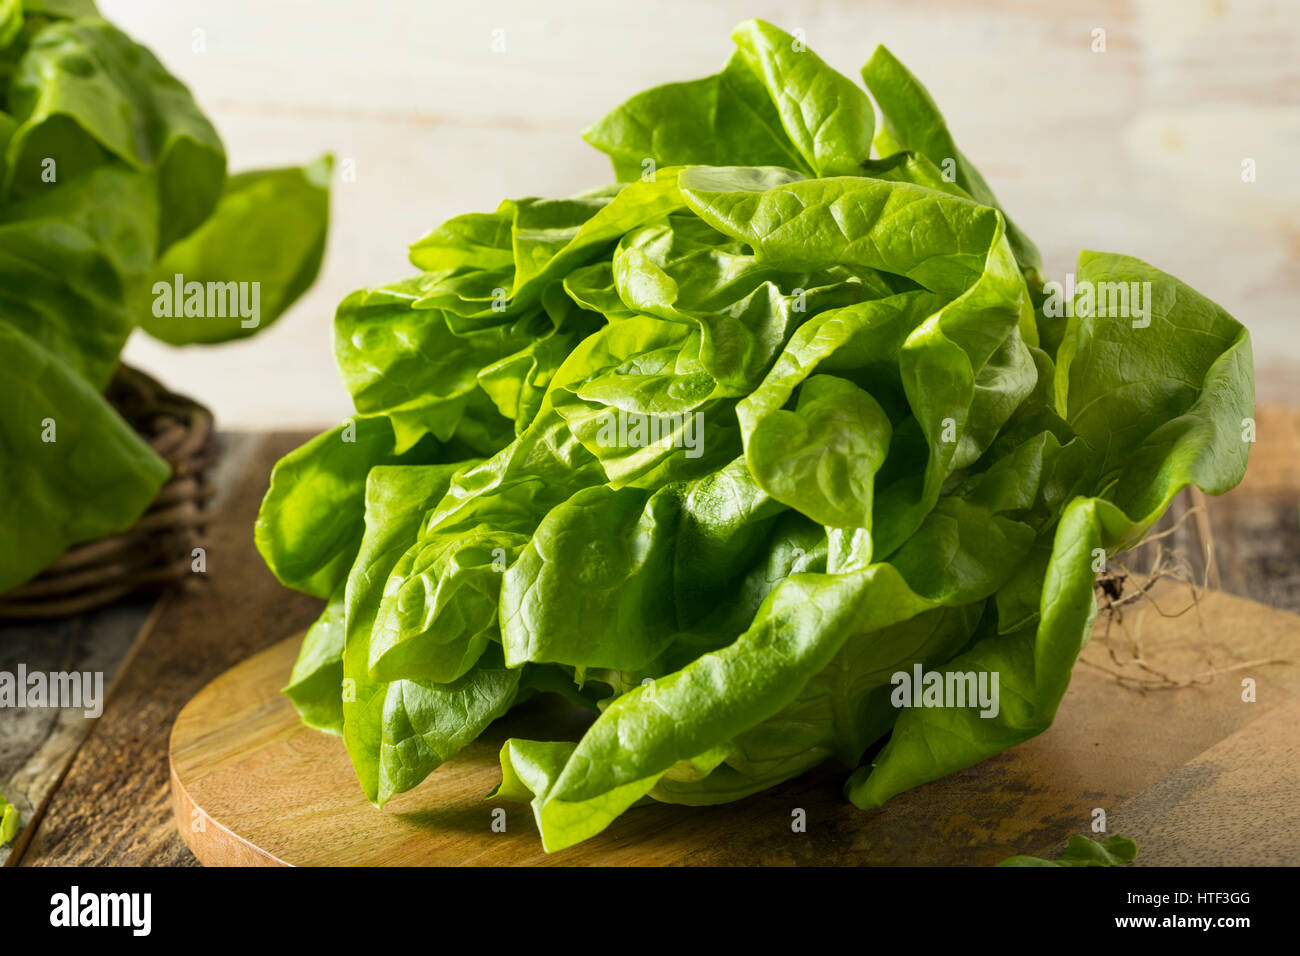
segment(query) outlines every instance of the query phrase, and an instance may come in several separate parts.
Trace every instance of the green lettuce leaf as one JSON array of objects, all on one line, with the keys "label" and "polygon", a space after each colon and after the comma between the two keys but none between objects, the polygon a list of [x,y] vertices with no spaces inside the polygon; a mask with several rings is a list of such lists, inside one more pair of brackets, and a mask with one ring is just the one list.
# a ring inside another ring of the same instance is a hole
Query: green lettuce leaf
[{"label": "green lettuce leaf", "polygon": [[[942,115],[925,86],[883,46],[879,46],[862,70],[863,80],[883,115],[883,122],[876,139],[876,146],[882,156],[904,150],[914,150],[925,156],[937,167],[952,166],[952,181],[978,203],[1001,209],[993,192],[977,169],[957,147]],[[1033,241],[1008,219],[1007,237],[1021,267],[1034,282],[1041,269],[1041,257]]]},{"label": "green lettuce leaf", "polygon": [[90,18],[56,22],[38,32],[17,66],[9,90],[9,109],[18,124],[6,150],[5,194],[27,195],[47,188],[48,161],[53,161],[58,183],[70,181],[115,158],[136,169],[157,175],[160,208],[159,243],[162,249],[192,231],[214,210],[225,178],[225,153],[216,131],[195,104],[189,91],[163,68],[154,55],[105,21]]},{"label": "green lettuce leaf", "polygon": [[1117,866],[1132,863],[1136,858],[1138,849],[1135,842],[1119,834],[1102,840],[1094,840],[1081,833],[1070,837],[1067,847],[1055,860],[1021,855],[1010,857],[997,865],[1008,867],[1080,867]]},{"label": "green lettuce leaf", "polygon": [[170,314],[159,315],[154,308],[140,314],[140,324],[150,334],[173,345],[222,342],[247,337],[270,325],[314,282],[323,257],[328,223],[329,179],[333,158],[326,156],[307,166],[247,172],[230,177],[211,216],[187,237],[173,244],[153,267],[149,281],[155,296],[175,285],[177,275],[185,282],[215,283],[230,291],[230,284],[257,284],[256,313],[248,318],[239,312],[232,297],[217,302],[216,316],[205,305],[203,316],[188,316],[174,295]]},{"label": "green lettuce leaf", "polygon": [[[1124,468],[1114,475],[1106,446],[1092,448],[1097,497],[1074,497],[1062,512],[1043,579],[1038,620],[1014,632],[996,635],[953,659],[944,671],[999,673],[1004,703],[992,720],[971,709],[909,709],[900,714],[892,736],[872,766],[858,770],[848,785],[849,798],[863,809],[877,806],[896,793],[971,765],[1045,730],[1053,719],[1097,612],[1094,589],[1096,552],[1117,553],[1135,545],[1166,510],[1176,494],[1191,483],[1214,495],[1234,487],[1245,474],[1248,443],[1241,440],[1242,420],[1254,415],[1249,338],[1244,329],[1184,284],[1132,258],[1083,253],[1079,272],[1091,281],[1152,281],[1151,326],[1134,328],[1129,317],[1092,316],[1076,324],[1076,359],[1103,360],[1098,352],[1106,342],[1106,372],[1085,380],[1081,368],[1073,367],[1066,382],[1101,386],[1069,414],[1072,423],[1095,435],[1094,407],[1108,401],[1113,431],[1127,440]],[[1168,396],[1159,419],[1148,413],[1152,394]],[[1128,428],[1134,422],[1152,430],[1141,436]],[[1170,354],[1181,357],[1173,368],[1165,361]],[[1189,327],[1202,333],[1188,337]]]},{"label": "green lettuce leaf", "polygon": [[582,133],[587,142],[611,156],[617,177],[624,181],[636,179],[656,168],[681,165],[721,165],[746,164],[786,166],[812,172],[783,130],[781,119],[762,81],[751,70],[738,51],[720,73],[699,80],[663,85],[635,96]]},{"label": "green lettuce leaf", "polygon": [[341,659],[343,732],[358,778],[368,798],[380,806],[396,793],[410,789],[474,738],[514,700],[521,672],[504,668],[497,650],[455,681],[443,684],[413,680],[377,681],[369,674],[368,640],[389,571],[417,531],[424,514],[446,491],[459,464],[417,467],[381,466],[371,471],[366,490],[366,531],[345,591],[345,645]]},{"label": "green lettuce leaf", "polygon": [[7,802],[4,796],[0,793],[0,847],[10,844],[16,837],[20,828],[20,816],[17,808]]},{"label": "green lettuce leaf", "polygon": [[36,342],[12,326],[0,320],[0,392],[7,410],[0,418],[0,445],[5,451],[5,465],[0,471],[0,499],[6,512],[0,524],[0,592],[26,582],[72,545],[123,531],[144,511],[171,473],[166,463],[118,416],[99,393]]},{"label": "green lettuce leaf", "polygon": [[343,706],[340,691],[343,685],[343,658],[345,638],[344,594],[341,590],[332,597],[321,615],[307,631],[291,673],[289,683],[282,691],[291,700],[304,723],[316,729],[342,736],[343,724]]},{"label": "green lettuce leaf", "polygon": [[399,452],[391,423],[385,416],[358,416],[313,439],[277,463],[260,509],[255,534],[257,548],[282,584],[328,599],[346,580],[362,538],[366,479],[373,467],[397,463],[425,464],[433,462],[443,449],[431,436],[404,452]]},{"label": "green lettuce leaf", "polygon": [[854,175],[870,152],[875,115],[869,99],[852,81],[827,66],[817,55],[783,31],[761,20],[751,20],[738,26],[731,35],[748,67],[764,81],[787,135],[815,176]]}]

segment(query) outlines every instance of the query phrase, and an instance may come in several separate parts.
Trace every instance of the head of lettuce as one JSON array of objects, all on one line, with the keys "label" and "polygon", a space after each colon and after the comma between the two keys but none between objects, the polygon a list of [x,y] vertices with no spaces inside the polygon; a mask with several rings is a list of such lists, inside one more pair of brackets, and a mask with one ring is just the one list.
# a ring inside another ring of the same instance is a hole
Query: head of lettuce
[{"label": "head of lettuce", "polygon": [[127,339],[137,327],[170,344],[213,343],[246,337],[271,324],[315,280],[327,232],[329,157],[303,167],[249,171],[228,177],[225,151],[218,134],[186,88],[145,48],[99,16],[93,0],[0,0],[0,407],[0,594],[31,580],[71,546],[125,531],[153,504],[171,469],[105,398]]},{"label": "head of lettuce", "polygon": [[[377,804],[416,785],[508,709],[534,693],[560,693],[598,715],[579,741],[507,740],[497,797],[530,802],[546,849],[558,850],[594,835],[643,798],[693,805],[737,800],[833,759],[845,766],[847,798],[864,809],[1035,736],[1051,723],[1096,611],[1092,588],[1101,560],[1138,542],[1185,485],[1220,494],[1241,480],[1248,450],[1239,433],[1254,404],[1248,333],[1212,301],[1142,261],[1111,253],[1081,253],[1071,301],[1045,291],[1038,254],[955,143],[925,87],[882,47],[862,69],[867,92],[774,26],[752,20],[734,31],[735,52],[719,74],[635,95],[584,134],[611,158],[620,183],[564,199],[521,198],[444,223],[410,248],[418,276],[348,297],[336,314],[336,357],[357,414],[279,462],[256,527],[261,554],[284,583],[330,602],[307,637],[287,692],[309,724],[342,735],[364,793]],[[935,673],[942,688],[971,688],[969,699],[900,702],[901,676],[923,688]]]}]

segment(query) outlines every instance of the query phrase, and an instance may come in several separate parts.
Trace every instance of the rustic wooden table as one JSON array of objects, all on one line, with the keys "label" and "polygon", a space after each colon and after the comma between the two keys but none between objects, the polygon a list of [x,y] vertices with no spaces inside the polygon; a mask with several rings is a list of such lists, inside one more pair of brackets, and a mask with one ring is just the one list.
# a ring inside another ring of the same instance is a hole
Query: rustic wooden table
[{"label": "rustic wooden table", "polygon": [[[253,545],[252,528],[273,461],[308,436],[298,433],[223,435],[226,451],[218,513],[209,530],[209,571],[196,588],[152,602],[134,601],[94,615],[50,626],[6,625],[0,635],[0,670],[11,669],[10,659],[23,659],[30,669],[65,670],[74,668],[102,670],[111,689],[102,717],[88,722],[78,712],[34,711],[6,724],[0,739],[0,789],[22,810],[24,831],[8,854],[8,865],[194,865],[196,861],[179,836],[171,814],[167,765],[167,737],[178,710],[205,684],[236,663],[308,625],[320,611],[321,602],[283,589],[265,568]],[[1217,552],[1219,588],[1279,608],[1300,611],[1300,477],[1294,465],[1300,457],[1300,411],[1267,406],[1258,411],[1258,439],[1245,482],[1230,494],[1209,502],[1208,515]]]}]

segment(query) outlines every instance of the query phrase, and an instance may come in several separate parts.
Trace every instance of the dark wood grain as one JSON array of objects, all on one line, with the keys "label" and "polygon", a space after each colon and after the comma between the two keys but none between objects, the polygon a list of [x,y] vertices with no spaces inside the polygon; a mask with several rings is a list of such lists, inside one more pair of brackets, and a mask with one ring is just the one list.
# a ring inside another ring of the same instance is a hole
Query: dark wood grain
[{"label": "dark wood grain", "polygon": [[323,602],[283,589],[266,568],[253,544],[253,522],[274,461],[310,436],[296,433],[274,433],[254,438],[241,474],[208,533],[208,567],[206,585],[186,594],[168,598],[107,703],[104,714],[78,752],[21,855],[20,865],[193,865],[196,861],[179,837],[171,814],[167,768],[167,742],[173,720],[184,704],[209,681],[243,659],[308,624],[318,615]]}]

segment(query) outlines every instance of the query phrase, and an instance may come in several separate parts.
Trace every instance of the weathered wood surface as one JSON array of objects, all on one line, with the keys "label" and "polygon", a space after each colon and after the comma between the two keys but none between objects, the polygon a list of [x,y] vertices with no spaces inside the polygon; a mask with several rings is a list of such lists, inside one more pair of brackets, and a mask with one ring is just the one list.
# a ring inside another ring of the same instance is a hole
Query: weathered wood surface
[{"label": "weathered wood surface", "polygon": [[[135,598],[92,613],[55,622],[6,622],[0,625],[0,672],[15,674],[21,663],[30,672],[85,672],[101,674],[105,696],[126,660],[156,601],[150,598]],[[66,766],[94,725],[82,709],[60,709],[44,707],[0,711],[0,791],[19,811],[23,833],[13,845],[0,849],[0,864],[21,853],[31,821],[54,790]]]},{"label": "weathered wood surface", "polygon": [[1292,408],[1265,405],[1257,410],[1258,436],[1243,483],[1227,495],[1207,500],[1222,588],[1272,606],[1300,611],[1300,413]]},{"label": "weathered wood surface", "polygon": [[[157,598],[143,593],[90,613],[54,621],[0,621],[0,672],[15,673],[21,663],[29,673],[80,672],[101,675],[104,700],[112,694],[119,674],[160,613]],[[95,718],[87,718],[84,709],[47,707],[0,712],[0,791],[19,810],[22,830],[18,839],[8,847],[0,848],[0,866],[20,857],[33,830],[30,824],[41,813],[80,746],[95,726]],[[214,517],[228,500],[245,468],[249,452],[258,439],[249,434],[224,433],[217,436],[218,461],[208,476],[214,493],[205,506]],[[189,586],[198,588],[204,583],[196,578]]]},{"label": "weathered wood surface", "polygon": [[148,864],[192,864],[195,860],[177,836],[170,809],[167,770],[167,742],[172,722],[185,702],[213,677],[255,652],[314,620],[322,602],[283,590],[255,551],[251,532],[272,463],[304,439],[304,434],[278,434],[248,437],[242,450],[227,457],[239,473],[208,532],[208,579],[194,591],[162,599],[166,603],[136,646],[129,668],[122,673],[101,717],[77,751],[21,852],[21,865]]}]

